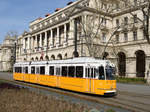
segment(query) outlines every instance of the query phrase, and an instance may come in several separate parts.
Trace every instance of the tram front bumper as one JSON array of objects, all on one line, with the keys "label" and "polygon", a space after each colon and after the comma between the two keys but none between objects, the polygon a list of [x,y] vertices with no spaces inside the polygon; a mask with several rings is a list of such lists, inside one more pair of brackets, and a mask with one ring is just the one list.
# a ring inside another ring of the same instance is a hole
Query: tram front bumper
[{"label": "tram front bumper", "polygon": [[108,90],[110,91],[105,91],[105,93],[116,93],[118,91],[114,90]]}]

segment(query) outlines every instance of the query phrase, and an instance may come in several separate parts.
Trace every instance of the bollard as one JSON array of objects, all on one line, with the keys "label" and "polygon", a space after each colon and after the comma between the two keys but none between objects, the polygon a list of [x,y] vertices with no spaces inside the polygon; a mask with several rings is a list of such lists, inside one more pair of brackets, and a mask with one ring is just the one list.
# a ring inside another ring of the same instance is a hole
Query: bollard
[{"label": "bollard", "polygon": [[148,69],[147,74],[147,84],[150,85],[150,71]]}]

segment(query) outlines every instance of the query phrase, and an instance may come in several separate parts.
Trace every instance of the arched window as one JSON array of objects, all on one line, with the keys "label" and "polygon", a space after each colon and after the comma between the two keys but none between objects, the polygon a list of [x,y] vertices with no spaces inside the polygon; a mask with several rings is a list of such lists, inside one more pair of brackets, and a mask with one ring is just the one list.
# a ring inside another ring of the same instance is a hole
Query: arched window
[{"label": "arched window", "polygon": [[136,73],[137,77],[145,77],[145,69],[146,63],[145,56],[146,58],[145,53],[145,52],[141,50],[139,50],[135,52],[136,56],[136,69],[137,75]]},{"label": "arched window", "polygon": [[55,60],[55,56],[53,54],[51,57],[51,60]]},{"label": "arched window", "polygon": [[62,55],[60,54],[58,54],[57,59],[62,60]]},{"label": "arched window", "polygon": [[36,57],[35,60],[38,61],[38,57]]},{"label": "arched window", "polygon": [[47,54],[45,57],[46,62],[47,61],[49,61],[49,58]]},{"label": "arched window", "polygon": [[66,60],[67,58],[67,52],[64,57]]},{"label": "arched window", "polygon": [[24,61],[27,61],[26,57],[25,59],[24,57]]},{"label": "arched window", "polygon": [[32,56],[31,61],[34,61],[34,58]]},{"label": "arched window", "polygon": [[103,55],[103,59],[108,59],[106,58],[110,55],[109,54],[108,52],[104,52]]},{"label": "arched window", "polygon": [[40,59],[40,61],[43,61],[43,56],[41,56]]},{"label": "arched window", "polygon": [[118,70],[119,76],[125,76],[126,74],[126,57],[125,53],[121,52],[119,52],[118,55]]}]

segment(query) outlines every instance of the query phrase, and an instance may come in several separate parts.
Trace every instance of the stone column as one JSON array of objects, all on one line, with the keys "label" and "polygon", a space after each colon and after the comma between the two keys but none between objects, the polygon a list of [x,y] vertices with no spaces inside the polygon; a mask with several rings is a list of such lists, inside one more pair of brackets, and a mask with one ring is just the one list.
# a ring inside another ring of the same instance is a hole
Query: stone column
[{"label": "stone column", "polygon": [[32,51],[33,47],[33,36],[31,36],[30,39],[30,48]]},{"label": "stone column", "polygon": [[33,51],[35,48],[35,39],[34,41],[35,36],[33,36],[32,39],[32,46],[31,44]]},{"label": "stone column", "polygon": [[33,35],[32,40],[32,46],[31,44],[33,51],[35,48],[35,40],[34,39],[35,37]]},{"label": "stone column", "polygon": [[35,37],[35,47],[38,47],[38,38],[37,40],[38,36],[37,34]]},{"label": "stone column", "polygon": [[42,33],[40,33],[40,45],[38,46],[42,47]]},{"label": "stone column", "polygon": [[47,34],[47,30],[45,33],[45,45],[43,46],[47,47],[48,46],[47,43],[47,37],[48,39]]},{"label": "stone column", "polygon": [[56,42],[57,46],[56,44],[57,47],[60,43],[60,38],[59,27],[57,27],[57,35]]},{"label": "stone column", "polygon": [[74,20],[73,18],[70,22],[70,38],[74,38]]},{"label": "stone column", "polygon": [[65,44],[67,41],[67,24],[65,24],[64,27],[64,40],[63,40]]},{"label": "stone column", "polygon": [[28,37],[28,49],[30,49],[31,41],[31,37]]},{"label": "stone column", "polygon": [[53,30],[51,28],[51,32],[50,30],[51,33],[50,40],[50,47],[53,47]]},{"label": "stone column", "polygon": [[74,45],[74,30],[75,32],[74,28],[75,24],[74,23],[74,19],[71,19],[70,24],[70,29],[69,33],[68,42],[69,44]]},{"label": "stone column", "polygon": [[23,49],[27,48],[26,47],[26,41],[25,43],[26,38],[24,38],[23,41]]}]

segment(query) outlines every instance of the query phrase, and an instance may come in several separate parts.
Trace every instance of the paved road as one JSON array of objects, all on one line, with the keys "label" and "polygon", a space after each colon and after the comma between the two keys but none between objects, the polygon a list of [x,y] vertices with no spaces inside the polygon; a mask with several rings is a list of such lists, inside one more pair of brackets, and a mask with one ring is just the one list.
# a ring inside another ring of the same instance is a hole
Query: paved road
[{"label": "paved road", "polygon": [[141,85],[131,84],[127,84],[117,83],[117,87],[119,91],[123,92],[127,92],[136,93],[147,96],[148,94],[150,97],[150,86],[146,85]]}]

